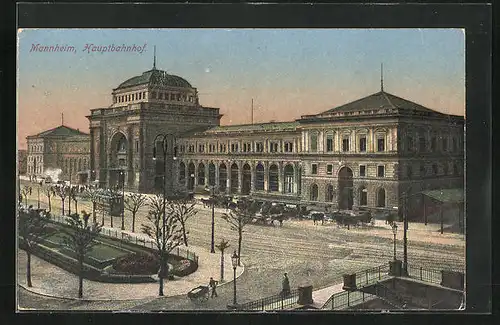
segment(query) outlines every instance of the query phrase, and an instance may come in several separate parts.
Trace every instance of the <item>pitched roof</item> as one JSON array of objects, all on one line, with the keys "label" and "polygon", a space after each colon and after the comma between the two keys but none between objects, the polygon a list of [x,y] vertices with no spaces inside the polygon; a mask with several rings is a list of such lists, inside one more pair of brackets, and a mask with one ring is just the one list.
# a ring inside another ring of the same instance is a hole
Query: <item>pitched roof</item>
[{"label": "pitched roof", "polygon": [[30,137],[64,137],[82,135],[90,135],[81,131],[62,125],[57,127],[44,131],[35,135],[29,136]]},{"label": "pitched roof", "polygon": [[234,125],[217,126],[209,129],[203,132],[205,134],[221,133],[234,132],[269,132],[291,130],[295,130],[299,123],[294,121],[290,122],[274,122],[254,124]]},{"label": "pitched roof", "polygon": [[354,101],[328,110],[318,114],[317,116],[329,115],[329,114],[337,112],[346,112],[367,110],[374,109],[396,108],[406,110],[443,114],[413,102],[391,94],[384,91],[381,91],[376,93]]},{"label": "pitched roof", "polygon": [[187,81],[179,76],[167,74],[164,70],[153,69],[145,72],[138,76],[133,77],[120,84],[115,90],[144,84],[148,84],[155,85],[175,87],[188,88],[192,88],[191,84]]}]

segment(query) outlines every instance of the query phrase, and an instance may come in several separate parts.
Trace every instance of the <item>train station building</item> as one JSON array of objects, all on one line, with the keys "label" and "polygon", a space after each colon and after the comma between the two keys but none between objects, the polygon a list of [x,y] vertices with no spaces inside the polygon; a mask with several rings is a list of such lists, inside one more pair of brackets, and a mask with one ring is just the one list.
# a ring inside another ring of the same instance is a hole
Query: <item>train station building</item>
[{"label": "train station building", "polygon": [[124,185],[127,190],[149,193],[160,191],[166,186],[167,196],[177,191],[203,191],[207,188],[233,195],[250,195],[258,198],[292,203],[326,205],[336,209],[348,210],[359,207],[376,210],[401,209],[403,203],[417,214],[423,199],[418,193],[431,190],[464,188],[464,117],[441,113],[384,91],[382,84],[379,91],[357,100],[313,115],[305,115],[293,121],[221,126],[219,108],[205,107],[199,103],[198,90],[182,77],[172,75],[153,66],[150,70],[126,80],[112,90],[112,103],[109,107],[92,109],[88,116],[90,131],[90,161],[91,179],[97,179],[103,187]]}]

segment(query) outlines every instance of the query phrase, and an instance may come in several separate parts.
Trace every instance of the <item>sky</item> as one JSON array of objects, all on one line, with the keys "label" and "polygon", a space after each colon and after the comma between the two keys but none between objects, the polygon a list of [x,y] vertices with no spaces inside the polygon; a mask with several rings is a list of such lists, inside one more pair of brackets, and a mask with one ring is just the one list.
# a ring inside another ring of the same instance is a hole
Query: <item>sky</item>
[{"label": "sky", "polygon": [[[200,105],[220,108],[222,125],[251,123],[251,103],[254,99],[254,122],[285,121],[297,119],[302,115],[319,113],[380,91],[381,67],[383,62],[384,91],[415,102],[440,112],[465,116],[465,37],[462,29],[31,29],[18,30],[18,99],[17,103],[19,148],[26,148],[26,137],[60,125],[63,112],[65,125],[88,132],[90,109],[109,106],[112,102],[111,91],[122,82],[153,68],[154,46],[156,46],[156,68],[183,77],[199,90]],[[108,47],[136,46],[137,50],[126,52],[88,51],[89,46]],[[41,46],[57,46],[73,50],[57,52],[37,51]]]}]

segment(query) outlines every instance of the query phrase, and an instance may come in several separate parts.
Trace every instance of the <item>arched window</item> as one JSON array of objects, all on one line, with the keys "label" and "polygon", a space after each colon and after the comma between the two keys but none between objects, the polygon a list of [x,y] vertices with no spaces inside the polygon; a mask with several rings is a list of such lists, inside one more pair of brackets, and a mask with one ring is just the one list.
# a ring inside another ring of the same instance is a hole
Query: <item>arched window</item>
[{"label": "arched window", "polygon": [[226,190],[227,184],[227,168],[225,164],[223,162],[219,167],[219,190],[222,192]]},{"label": "arched window", "polygon": [[313,201],[317,201],[318,199],[318,186],[316,184],[312,184],[310,190],[310,200]]},{"label": "arched window", "polygon": [[334,193],[334,189],[333,185],[329,184],[330,185],[327,185],[325,196],[325,201],[327,202],[331,202],[333,201]]},{"label": "arched window", "polygon": [[294,189],[294,170],[292,165],[291,164],[287,164],[284,169],[284,192],[287,193],[293,193]]},{"label": "arched window", "polygon": [[230,187],[231,193],[236,193],[238,190],[239,185],[239,181],[238,177],[239,169],[238,165],[235,163],[234,162],[231,166],[231,182],[230,180],[231,189]]},{"label": "arched window", "polygon": [[279,190],[278,179],[278,166],[274,164],[272,164],[269,169],[269,189],[271,192],[275,192]]},{"label": "arched window", "polygon": [[80,157],[78,160],[78,169],[76,170],[81,171],[82,169],[82,161]]},{"label": "arched window", "polygon": [[181,162],[179,165],[179,183],[183,183],[182,184],[185,182],[186,172],[186,167],[184,162]]},{"label": "arched window", "polygon": [[200,163],[198,166],[198,185],[205,185],[205,167],[203,163]]},{"label": "arched window", "polygon": [[383,188],[379,188],[377,192],[377,207],[385,207],[386,205],[385,201],[386,197],[385,189]]},{"label": "arched window", "polygon": [[264,166],[260,163],[258,163],[256,167],[256,179],[255,186],[256,190],[264,190]]},{"label": "arched window", "polygon": [[209,166],[209,173],[208,177],[209,185],[211,186],[215,186],[215,165],[212,163],[210,163]]},{"label": "arched window", "polygon": [[359,205],[362,206],[366,206],[367,204],[367,189],[363,187],[362,186],[359,190]]}]

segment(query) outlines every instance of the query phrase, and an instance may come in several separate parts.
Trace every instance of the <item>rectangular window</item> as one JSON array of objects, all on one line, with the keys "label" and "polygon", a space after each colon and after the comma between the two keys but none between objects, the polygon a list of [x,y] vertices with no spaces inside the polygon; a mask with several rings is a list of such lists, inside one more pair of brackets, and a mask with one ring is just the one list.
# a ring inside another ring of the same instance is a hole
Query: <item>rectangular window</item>
[{"label": "rectangular window", "polygon": [[359,151],[362,152],[366,152],[366,137],[360,137],[359,142]]},{"label": "rectangular window", "polygon": [[197,150],[201,153],[204,152],[204,145],[203,144],[199,144],[199,149]]},{"label": "rectangular window", "polygon": [[327,173],[328,175],[332,175],[333,173],[333,166],[332,164],[328,164],[327,167]]},{"label": "rectangular window", "polygon": [[318,164],[312,164],[312,169],[311,173],[315,175],[318,174]]},{"label": "rectangular window", "polygon": [[407,166],[407,176],[410,180],[411,179],[413,175],[412,166],[410,165],[411,166]]},{"label": "rectangular window", "polygon": [[360,165],[359,168],[359,173],[360,177],[365,177],[366,175],[366,166],[364,165]]},{"label": "rectangular window", "polygon": [[285,152],[293,152],[293,143],[291,142],[285,142],[284,146]]},{"label": "rectangular window", "polygon": [[238,152],[238,143],[232,143],[231,146],[231,152]]},{"label": "rectangular window", "polygon": [[328,152],[332,152],[333,150],[333,135],[334,134],[330,133],[328,135],[327,133],[326,147],[326,151]]},{"label": "rectangular window", "polygon": [[156,99],[156,95],[157,93],[153,91],[152,94],[152,99]]},{"label": "rectangular window", "polygon": [[163,99],[163,93],[159,93],[159,99]]},{"label": "rectangular window", "polygon": [[452,147],[453,152],[457,151],[457,139],[455,138],[453,138],[453,149]]},{"label": "rectangular window", "polygon": [[345,152],[349,151],[349,138],[345,137],[342,140],[342,151]]},{"label": "rectangular window", "polygon": [[262,142],[258,142],[254,145],[256,146],[256,152],[263,152],[264,146]]},{"label": "rectangular window", "polygon": [[442,147],[443,151],[447,151],[448,149],[448,140],[447,138],[443,138],[442,141]]},{"label": "rectangular window", "polygon": [[380,177],[384,177],[385,173],[385,167],[383,166],[378,166],[377,171],[377,176]]},{"label": "rectangular window", "polygon": [[278,152],[278,143],[274,142],[271,142],[270,145],[270,152],[274,152],[272,153]]},{"label": "rectangular window", "polygon": [[377,141],[377,150],[378,152],[382,152],[385,151],[385,139],[383,138],[378,138]]},{"label": "rectangular window", "polygon": [[139,151],[139,141],[137,140],[135,141],[136,147],[136,153],[140,152]]}]

